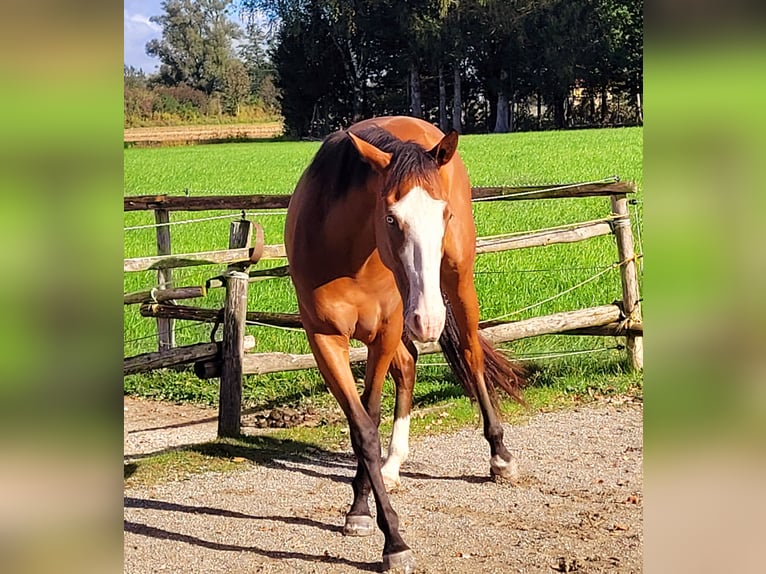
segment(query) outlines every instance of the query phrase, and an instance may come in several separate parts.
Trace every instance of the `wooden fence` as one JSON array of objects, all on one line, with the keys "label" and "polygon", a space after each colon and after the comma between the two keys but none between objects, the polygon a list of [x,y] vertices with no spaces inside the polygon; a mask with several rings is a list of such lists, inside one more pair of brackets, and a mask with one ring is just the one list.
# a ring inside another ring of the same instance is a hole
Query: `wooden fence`
[{"label": "wooden fence", "polygon": [[[170,211],[247,211],[287,208],[290,195],[188,196],[125,196],[124,211],[152,210],[155,214],[158,256],[124,259],[124,272],[157,270],[159,286],[170,284],[173,268],[201,265],[227,265],[224,273],[207,281],[206,285],[175,288],[160,288],[124,294],[124,305],[139,304],[142,316],[157,318],[158,326],[158,351],[124,358],[124,375],[160,368],[193,363],[195,372],[201,378],[221,377],[218,436],[237,436],[240,431],[242,376],[316,367],[313,356],[284,353],[247,353],[254,342],[243,333],[247,320],[269,325],[301,328],[298,314],[248,312],[246,308],[248,283],[267,277],[284,277],[290,273],[287,266],[248,271],[249,267],[263,259],[280,259],[285,257],[284,245],[265,245],[262,229],[243,218],[230,225],[229,249],[194,253],[172,254],[170,247]],[[480,324],[481,332],[494,344],[545,334],[624,336],[630,363],[634,369],[643,369],[643,333],[637,275],[636,256],[628,206],[628,196],[636,191],[633,183],[615,182],[578,185],[509,187],[473,187],[472,196],[475,201],[505,201],[600,196],[610,198],[611,213],[602,219],[505,237],[477,238],[477,254],[579,241],[608,234],[615,235],[622,288],[621,300],[613,304],[508,322],[493,321]],[[174,320],[202,321],[223,324],[222,340],[179,347],[175,345],[173,325]],[[224,308],[217,310],[175,304],[175,300],[203,297],[210,288],[226,289]],[[351,348],[351,362],[366,360],[366,348]],[[418,345],[420,354],[440,352],[438,343]]]}]

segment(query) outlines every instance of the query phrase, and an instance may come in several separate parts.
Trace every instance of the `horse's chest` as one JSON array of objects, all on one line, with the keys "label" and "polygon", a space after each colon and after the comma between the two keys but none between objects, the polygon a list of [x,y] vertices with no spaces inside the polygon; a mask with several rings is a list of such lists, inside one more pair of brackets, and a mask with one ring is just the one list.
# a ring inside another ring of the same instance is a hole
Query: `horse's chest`
[{"label": "horse's chest", "polygon": [[391,322],[391,318],[401,314],[401,298],[393,285],[385,289],[378,289],[376,284],[360,284],[348,278],[344,278],[325,285],[314,293],[314,301],[318,319],[326,325],[332,325],[337,332],[366,343],[372,342]]}]

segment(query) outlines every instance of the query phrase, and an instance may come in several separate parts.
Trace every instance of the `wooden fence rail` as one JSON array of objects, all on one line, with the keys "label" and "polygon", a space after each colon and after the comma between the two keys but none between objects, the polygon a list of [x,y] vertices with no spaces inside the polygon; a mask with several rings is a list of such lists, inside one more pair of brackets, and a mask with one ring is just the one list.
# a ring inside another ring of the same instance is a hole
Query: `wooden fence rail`
[{"label": "wooden fence rail", "polygon": [[[502,237],[477,238],[476,249],[477,254],[566,243],[570,243],[612,233],[613,219],[602,220],[575,224],[566,229],[556,229],[533,231],[524,234]],[[124,272],[175,268],[226,263],[242,263],[250,261],[254,248],[242,248],[196,253],[132,258],[124,260]],[[286,258],[285,246],[281,244],[263,245],[261,260],[279,259]]]},{"label": "wooden fence rail", "polygon": [[[618,326],[624,316],[620,307],[616,305],[602,306],[532,318],[483,328],[479,331],[493,344],[505,343],[520,339],[547,334],[563,333],[573,329],[611,325]],[[265,374],[275,372],[316,368],[316,362],[312,354],[296,354],[273,352],[245,354],[243,360],[243,374]],[[221,371],[220,358],[211,358],[206,357],[195,364],[195,372],[202,378],[219,377]],[[367,347],[349,347],[350,362],[360,362],[367,359]],[[438,343],[421,344],[415,343],[421,356],[441,352]]]},{"label": "wooden fence rail", "polygon": [[[161,209],[169,211],[259,210],[264,209],[287,209],[291,195],[260,195],[256,194],[213,196],[175,196],[162,194],[158,195],[126,196],[124,200],[124,211],[156,210]],[[605,183],[523,186],[472,186],[472,199],[477,200],[486,200],[490,198],[501,200],[547,199],[602,196],[606,197],[618,194],[635,193],[635,183],[616,181]]]},{"label": "wooden fence rail", "polygon": [[[290,275],[288,266],[247,271],[247,267],[263,259],[285,258],[284,245],[264,245],[262,230],[257,225],[255,241],[251,246],[250,221],[232,222],[229,249],[173,255],[170,249],[169,211],[211,211],[216,210],[249,211],[287,208],[290,195],[180,196],[148,195],[124,197],[124,211],[154,210],[157,224],[157,256],[124,259],[125,272],[157,270],[160,285],[169,282],[172,268],[202,265],[228,265],[226,273],[208,280],[204,286],[144,290],[124,295],[124,304],[141,304],[140,314],[158,320],[159,351],[124,359],[124,373],[128,374],[177,365],[193,363],[196,374],[202,378],[221,377],[218,436],[236,436],[240,430],[242,376],[316,367],[314,356],[288,353],[246,353],[254,345],[253,337],[243,334],[246,322],[296,328],[302,327],[298,314],[247,312],[246,307],[248,282]],[[608,182],[551,186],[499,187],[473,187],[472,198],[476,201],[497,201],[571,198],[600,196],[611,198],[611,214],[606,218],[548,229],[476,239],[477,254],[580,241],[614,232],[620,264],[622,300],[613,304],[509,322],[483,322],[479,328],[492,344],[547,334],[624,336],[631,364],[636,369],[643,368],[643,329],[635,261],[636,257],[626,195],[636,192],[633,182]],[[223,341],[175,347],[172,326],[176,319],[223,323]],[[174,299],[204,297],[210,288],[226,288],[224,308],[219,310],[176,305]],[[366,347],[349,350],[352,362],[366,360]],[[418,345],[422,355],[441,351],[437,343]]]}]

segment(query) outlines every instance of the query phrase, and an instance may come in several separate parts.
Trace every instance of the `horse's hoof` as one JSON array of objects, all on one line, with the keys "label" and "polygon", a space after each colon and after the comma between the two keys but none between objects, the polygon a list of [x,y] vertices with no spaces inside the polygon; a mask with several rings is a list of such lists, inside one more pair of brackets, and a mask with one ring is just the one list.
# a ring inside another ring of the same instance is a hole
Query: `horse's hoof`
[{"label": "horse's hoof", "polygon": [[374,522],[371,516],[363,515],[347,515],[343,531],[343,534],[347,536],[371,536],[374,532]]},{"label": "horse's hoof", "polygon": [[388,571],[394,572],[397,574],[410,574],[414,571],[416,563],[415,557],[411,550],[408,549],[394,554],[383,555],[383,571],[390,572]]},{"label": "horse's hoof", "polygon": [[382,475],[384,485],[386,492],[391,492],[397,489],[401,486],[401,481],[399,477],[394,477]]},{"label": "horse's hoof", "polygon": [[508,461],[503,460],[500,456],[496,455],[490,461],[490,475],[495,482],[507,482],[511,484],[516,484],[520,476],[517,460],[513,457]]}]

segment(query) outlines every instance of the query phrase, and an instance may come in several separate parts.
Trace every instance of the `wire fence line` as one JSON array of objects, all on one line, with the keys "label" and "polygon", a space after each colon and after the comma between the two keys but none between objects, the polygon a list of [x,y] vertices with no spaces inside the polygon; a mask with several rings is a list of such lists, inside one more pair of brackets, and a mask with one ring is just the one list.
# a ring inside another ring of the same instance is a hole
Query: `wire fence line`
[{"label": "wire fence line", "polygon": [[[634,199],[629,202],[629,208],[633,207],[633,220],[635,221],[636,231],[636,236],[639,253],[643,254],[644,252],[642,243],[641,224],[641,219],[639,216],[639,204],[643,203],[638,201],[640,200]],[[637,267],[639,275],[643,275],[643,263],[642,258],[637,263]]]},{"label": "wire fence line", "polygon": [[617,268],[627,262],[618,262],[602,269],[597,273],[574,285],[541,301],[535,303],[522,308],[490,319],[490,321],[495,321],[507,318],[541,306],[575,290],[593,281],[612,270]]},{"label": "wire fence line", "polygon": [[616,183],[620,181],[619,176],[614,175],[598,180],[569,184],[555,185],[547,188],[543,188],[510,194],[499,194],[482,198],[476,198],[471,201],[475,203],[510,197],[514,197],[514,198],[554,191],[564,190],[587,185],[592,185],[608,183]]},{"label": "wire fence line", "polygon": [[[512,194],[513,197],[520,197],[548,192],[574,188],[582,186],[609,183],[616,183],[620,181],[620,177],[615,175],[597,180],[569,184],[555,185],[550,187],[520,192]],[[243,211],[235,215],[229,215],[213,216],[202,218],[195,218],[166,222],[125,227],[123,231],[154,228],[163,226],[196,223],[207,221],[225,219],[236,219],[240,217],[245,218],[245,212]],[[283,209],[281,210],[264,210],[250,214],[259,216],[286,215],[287,211]],[[482,202],[510,196],[507,194],[499,194],[497,195],[473,199],[472,202]],[[240,195],[248,195],[248,193],[243,193]],[[559,228],[566,228],[565,225]],[[557,228],[549,228],[553,230]]]},{"label": "wire fence line", "polygon": [[575,229],[578,227],[592,225],[602,223],[607,223],[623,219],[627,219],[626,215],[613,214],[601,218],[582,222],[577,222],[545,228],[525,230],[488,236],[483,236],[476,239],[483,240],[505,239],[535,233],[543,233]]},{"label": "wire fence line", "polygon": [[581,266],[579,267],[545,268],[529,269],[521,269],[499,270],[495,271],[487,270],[474,271],[474,275],[491,275],[495,274],[508,275],[518,273],[549,273],[560,272],[583,271],[601,270],[603,266]]},{"label": "wire fence line", "polygon": [[[583,349],[568,351],[545,352],[535,353],[529,353],[524,356],[513,356],[514,361],[526,361],[544,359],[549,359],[588,354],[624,350],[624,345],[614,345],[616,346],[594,348],[590,349]],[[449,363],[445,362],[424,362],[422,363],[417,363],[417,367],[421,367],[425,368],[432,367],[449,367]]]},{"label": "wire fence line", "polygon": [[125,227],[123,231],[129,231],[133,230],[154,228],[172,225],[177,225],[197,223],[215,220],[230,219],[234,220],[241,219],[245,219],[247,215],[255,216],[257,217],[279,215],[286,215],[286,210],[270,210],[248,213],[242,211],[236,214],[232,214],[180,220],[176,220],[163,223],[157,223]]}]

